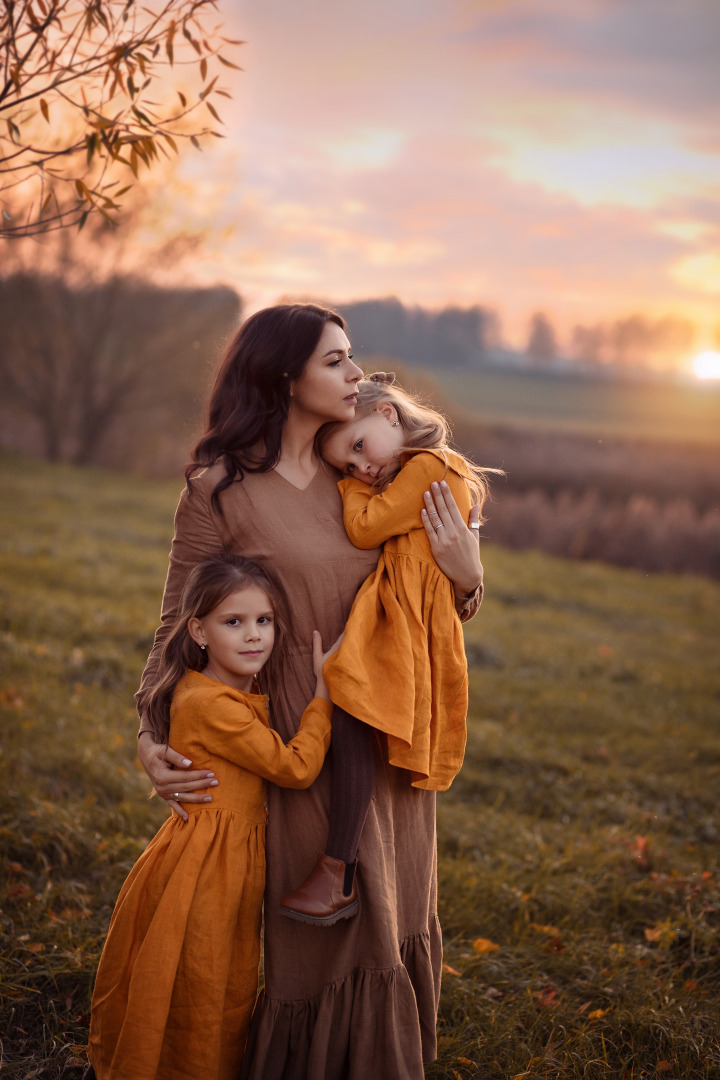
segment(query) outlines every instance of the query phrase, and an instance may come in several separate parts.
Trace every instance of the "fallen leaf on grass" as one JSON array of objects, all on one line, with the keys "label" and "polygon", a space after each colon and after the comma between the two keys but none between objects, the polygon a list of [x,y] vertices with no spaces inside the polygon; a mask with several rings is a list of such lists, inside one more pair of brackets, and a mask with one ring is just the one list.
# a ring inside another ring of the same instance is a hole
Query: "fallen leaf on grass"
[{"label": "fallen leaf on grass", "polygon": [[13,883],[7,890],[7,894],[8,899],[16,900],[31,895],[33,891],[31,887],[24,883]]},{"label": "fallen leaf on grass", "polygon": [[591,1019],[598,1019],[602,1017],[607,1014],[611,1010],[608,1008],[606,1009],[597,1009],[589,1013],[588,1016]]},{"label": "fallen leaf on grass", "polygon": [[659,920],[655,925],[644,929],[644,935],[646,940],[651,943],[656,943],[662,948],[669,948],[675,940],[678,934],[678,929],[673,924],[672,919]]},{"label": "fallen leaf on grass", "polygon": [[555,999],[558,997],[558,991],[551,987],[547,987],[534,994],[538,1005],[542,1008],[546,1008],[557,1003]]},{"label": "fallen leaf on grass", "polygon": [[538,932],[547,934],[557,938],[561,936],[560,930],[556,926],[545,924],[538,924],[534,922],[530,923],[530,927]]},{"label": "fallen leaf on grass", "polygon": [[22,697],[14,687],[8,687],[0,691],[0,704],[13,709],[18,710],[22,709],[24,704]]},{"label": "fallen leaf on grass", "polygon": [[64,923],[76,920],[81,920],[90,917],[92,913],[89,909],[84,907],[80,908],[75,908],[65,907],[59,912],[49,912],[49,920],[56,923]]},{"label": "fallen leaf on grass", "polygon": [[672,1063],[666,1060],[662,1060],[658,1062],[656,1067],[658,1072],[666,1072],[672,1069]]},{"label": "fallen leaf on grass", "polygon": [[652,870],[652,864],[651,845],[649,836],[638,835],[630,849],[634,861],[638,868],[644,870]]},{"label": "fallen leaf on grass", "polygon": [[494,943],[488,939],[482,938],[477,938],[472,942],[472,946],[475,952],[481,955],[494,951],[500,948],[499,944]]},{"label": "fallen leaf on grass", "polygon": [[446,963],[442,963],[442,972],[448,974],[455,976],[461,977],[461,972],[452,967]]}]

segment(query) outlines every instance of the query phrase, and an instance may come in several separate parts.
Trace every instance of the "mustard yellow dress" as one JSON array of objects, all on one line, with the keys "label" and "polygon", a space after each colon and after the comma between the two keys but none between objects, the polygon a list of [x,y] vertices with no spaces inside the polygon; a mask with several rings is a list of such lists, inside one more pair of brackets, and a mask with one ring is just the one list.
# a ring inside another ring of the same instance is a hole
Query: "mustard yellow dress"
[{"label": "mustard yellow dress", "polygon": [[344,524],[352,543],[365,550],[385,544],[375,571],[360,588],[353,605],[340,649],[326,661],[323,672],[333,702],[365,723],[387,734],[389,764],[410,771],[412,786],[432,790],[447,790],[461,767],[465,751],[468,698],[468,677],[462,630],[451,582],[438,568],[418,514],[423,495],[433,481],[446,480],[465,522],[472,504],[467,467],[461,456],[449,451],[409,451],[401,457],[401,470],[382,494],[355,478],[345,478],[338,485],[342,496]]},{"label": "mustard yellow dress", "polygon": [[221,784],[211,790],[213,803],[187,806],[188,823],[174,813],[156,834],[128,876],[115,906],[94,989],[88,1053],[99,1080],[237,1080],[257,991],[262,907],[265,879],[266,779],[289,788],[308,788],[320,771],[330,740],[331,704],[316,697],[305,710],[298,733],[286,744],[268,725],[267,699],[263,695],[239,691],[191,670],[176,688],[171,711],[170,745],[191,757],[195,768],[212,770]]}]

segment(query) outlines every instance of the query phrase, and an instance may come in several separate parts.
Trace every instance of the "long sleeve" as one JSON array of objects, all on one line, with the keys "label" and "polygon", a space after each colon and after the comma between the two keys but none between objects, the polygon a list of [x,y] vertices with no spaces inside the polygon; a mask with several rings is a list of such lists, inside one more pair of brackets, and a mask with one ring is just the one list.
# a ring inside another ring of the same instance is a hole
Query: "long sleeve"
[{"label": "long sleeve", "polygon": [[139,712],[142,713],[145,697],[153,682],[164,642],[177,615],[184,586],[191,571],[198,563],[224,550],[225,544],[220,532],[221,524],[217,514],[212,511],[208,492],[196,480],[192,480],[193,488],[192,495],[186,488],[182,494],[176,511],[174,532],[162,602],[161,623],[155,634],[153,647],[148,657],[136,698]]},{"label": "long sleeve", "polygon": [[232,688],[218,684],[217,688],[196,691],[183,701],[183,728],[202,730],[202,744],[206,750],[283,787],[306,788],[313,783],[320,771],[330,743],[332,704],[324,699],[314,698],[304,711],[299,729],[293,738],[285,743],[277,732],[267,727],[237,695]]},{"label": "long sleeve", "polygon": [[353,478],[343,479],[338,485],[343,501],[343,515],[346,531],[355,546],[364,549],[376,547],[391,538],[422,527],[421,512],[423,505],[423,495],[433,481],[446,479],[456,500],[468,501],[462,497],[466,489],[464,480],[438,457],[428,451],[411,455],[388,487],[382,494],[373,494],[372,488]]},{"label": "long sleeve", "polygon": [[462,623],[470,621],[477,613],[479,609],[483,598],[484,590],[484,585],[482,581],[468,597],[455,597],[455,607]]}]

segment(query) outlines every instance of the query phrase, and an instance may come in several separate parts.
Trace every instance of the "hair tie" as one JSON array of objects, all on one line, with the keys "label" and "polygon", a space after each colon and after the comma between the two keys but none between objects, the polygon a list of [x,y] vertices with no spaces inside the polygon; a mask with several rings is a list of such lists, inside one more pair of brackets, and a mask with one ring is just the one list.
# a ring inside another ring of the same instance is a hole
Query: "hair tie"
[{"label": "hair tie", "polygon": [[394,372],[380,372],[375,372],[367,376],[367,380],[374,382],[387,385],[392,385],[395,381],[396,376]]}]

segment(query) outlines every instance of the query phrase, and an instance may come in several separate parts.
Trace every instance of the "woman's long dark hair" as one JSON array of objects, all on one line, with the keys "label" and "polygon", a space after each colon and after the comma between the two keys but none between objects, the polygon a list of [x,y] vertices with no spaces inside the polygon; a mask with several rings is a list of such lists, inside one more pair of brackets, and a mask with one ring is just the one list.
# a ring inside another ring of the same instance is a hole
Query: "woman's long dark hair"
[{"label": "woman's long dark hair", "polygon": [[282,659],[289,630],[289,607],[282,587],[258,564],[240,556],[228,554],[218,554],[196,566],[191,572],[184,589],[179,614],[163,646],[156,677],[151,688],[139,703],[140,710],[146,712],[155,743],[167,743],[170,725],[170,707],[176,686],[188,670],[202,671],[208,662],[208,655],[191,637],[188,626],[192,618],[202,619],[212,611],[232,592],[253,586],[261,588],[267,595],[274,613],[275,627],[274,647],[257,680],[264,692],[283,690]]},{"label": "woman's long dark hair", "polygon": [[190,478],[199,468],[213,465],[222,457],[227,472],[215,487],[212,497],[213,506],[220,512],[219,494],[236,480],[242,480],[246,472],[264,472],[273,469],[280,457],[282,431],[287,419],[290,402],[290,383],[301,375],[308,360],[316,348],[326,324],[332,321],[345,330],[345,322],[337,312],[311,304],[285,304],[264,309],[251,316],[242,326],[229,346],[217,374],[210,402],[207,429],[197,444],[184,474],[190,491]]}]

